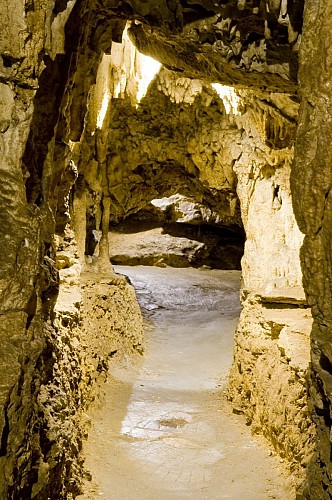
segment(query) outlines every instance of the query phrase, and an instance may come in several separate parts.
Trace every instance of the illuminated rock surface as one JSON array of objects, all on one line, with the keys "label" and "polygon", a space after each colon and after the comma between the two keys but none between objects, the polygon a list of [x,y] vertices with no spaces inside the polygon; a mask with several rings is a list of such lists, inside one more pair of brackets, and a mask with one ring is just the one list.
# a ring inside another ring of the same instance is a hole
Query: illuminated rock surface
[{"label": "illuminated rock surface", "polygon": [[[234,405],[291,465],[295,477],[302,483],[298,499],[328,500],[332,494],[331,449],[331,229],[330,176],[332,132],[331,127],[331,10],[329,0],[270,0],[128,1],[24,2],[9,0],[0,12],[0,325],[1,343],[0,384],[0,497],[5,498],[69,499],[78,495],[82,468],[81,446],[85,428],[84,413],[95,390],[87,386],[107,367],[104,348],[109,355],[121,349],[121,339],[129,319],[131,332],[122,351],[142,352],[143,343],[139,313],[132,289],[112,273],[108,242],[109,224],[115,225],[143,212],[153,199],[180,194],[208,208],[220,224],[247,236],[243,260],[242,312],[237,333],[229,390]],[[93,335],[83,342],[86,310],[93,321],[110,323],[118,333],[101,346]],[[101,230],[100,253],[87,285],[84,281],[86,241],[94,230]],[[147,83],[153,72],[143,72],[143,60],[129,39],[147,56],[153,56],[163,67],[153,62],[151,67],[156,74],[149,87]],[[100,305],[114,300],[118,308],[111,314]]]}]

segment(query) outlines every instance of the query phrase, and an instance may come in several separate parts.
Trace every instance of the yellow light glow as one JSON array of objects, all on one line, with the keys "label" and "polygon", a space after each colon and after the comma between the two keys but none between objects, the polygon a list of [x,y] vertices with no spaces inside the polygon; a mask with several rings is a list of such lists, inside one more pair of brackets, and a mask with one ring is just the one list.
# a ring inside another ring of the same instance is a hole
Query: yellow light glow
[{"label": "yellow light glow", "polygon": [[103,125],[104,120],[106,115],[110,99],[110,94],[108,90],[106,90],[103,96],[102,104],[100,109],[98,113],[97,120],[97,125],[96,123],[97,128],[101,129]]},{"label": "yellow light glow", "polygon": [[241,101],[239,97],[235,91],[234,88],[216,83],[212,84],[212,86],[216,91],[220,97],[223,101],[225,108],[227,114],[231,114],[238,115],[240,114],[239,108],[241,103]]},{"label": "yellow light glow", "polygon": [[160,63],[152,58],[139,53],[139,58],[140,72],[138,80],[137,88],[137,92],[136,99],[138,104],[146,94],[149,85],[159,71],[161,67],[161,63]]}]

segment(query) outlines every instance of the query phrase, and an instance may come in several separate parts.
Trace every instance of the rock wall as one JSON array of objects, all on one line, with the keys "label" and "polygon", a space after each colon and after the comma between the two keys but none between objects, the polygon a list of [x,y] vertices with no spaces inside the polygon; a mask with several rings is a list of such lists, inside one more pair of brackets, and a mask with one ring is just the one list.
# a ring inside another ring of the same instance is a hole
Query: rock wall
[{"label": "rock wall", "polygon": [[303,498],[324,499],[332,498],[331,438],[331,388],[332,376],[331,327],[331,216],[332,212],[331,197],[331,165],[332,151],[331,147],[332,127],[331,123],[332,103],[331,81],[332,71],[330,63],[332,52],[332,40],[330,27],[332,20],[331,3],[325,0],[318,2],[308,0],[306,4],[305,17],[305,29],[303,44],[301,51],[301,68],[299,73],[301,94],[301,104],[295,154],[295,159],[291,181],[295,212],[300,229],[306,235],[301,250],[301,265],[303,273],[303,282],[308,302],[311,307],[314,320],[312,329],[311,348],[310,391],[312,409],[317,427],[317,454],[313,459],[307,472],[307,483],[303,493]]},{"label": "rock wall", "polygon": [[35,375],[39,415],[38,424],[43,437],[43,455],[38,464],[38,476],[32,485],[31,498],[45,498],[49,497],[64,498],[76,497],[80,492],[80,487],[84,472],[84,457],[82,453],[82,445],[88,429],[88,423],[85,412],[95,395],[97,383],[102,381],[101,375],[107,373],[108,366],[114,356],[134,356],[143,353],[144,345],[142,318],[133,287],[127,281],[125,277],[105,272],[99,273],[96,267],[88,266],[82,271],[72,231],[66,228],[64,237],[58,237],[57,265],[59,272],[59,293],[54,310],[54,316],[47,341],[47,350],[40,358],[41,378],[38,368]]},{"label": "rock wall", "polygon": [[[99,24],[81,0],[67,4],[60,2],[9,2],[0,15],[0,168],[1,182],[0,205],[0,311],[1,357],[0,380],[0,498],[70,498],[78,493],[78,471],[82,465],[79,453],[82,439],[81,416],[90,397],[88,385],[96,376],[95,368],[88,368],[90,354],[80,344],[82,331],[81,294],[77,281],[79,268],[75,254],[58,256],[58,265],[69,269],[67,278],[72,281],[68,302],[60,304],[63,297],[56,261],[55,230],[63,235],[69,219],[69,191],[77,177],[77,169],[72,159],[71,146],[79,138],[83,128],[89,90],[95,79],[101,53],[101,39],[105,28],[115,35],[119,21],[110,19],[106,27]],[[127,302],[133,310],[123,309],[127,317],[138,318],[134,345],[141,343],[140,319],[130,286],[117,285],[118,293],[112,292],[115,311]],[[100,36],[96,39],[90,29],[98,23]],[[118,349],[113,340],[108,348],[112,352]],[[122,324],[131,329],[132,325],[123,319]],[[112,290],[113,285],[104,285]]]},{"label": "rock wall", "polygon": [[[290,186],[290,173],[293,154],[293,131],[297,109],[285,101],[277,103],[280,107],[284,104],[284,111],[288,109],[288,118],[273,112],[271,116],[254,107],[248,110],[251,139],[244,144],[241,157],[233,166],[238,178],[237,190],[241,203],[241,213],[246,235],[245,251],[242,261],[243,280],[241,293],[243,309],[235,339],[234,361],[230,376],[229,397],[237,411],[244,412],[254,431],[263,433],[272,443],[278,453],[290,462],[292,471],[303,481],[305,468],[311,460],[314,446],[315,430],[310,416],[307,379],[310,357],[310,335],[312,319],[304,294],[299,256],[303,236],[298,227],[293,213]],[[288,136],[286,148],[282,142]],[[264,136],[266,145],[262,146]]]},{"label": "rock wall", "polygon": [[[44,49],[51,53],[52,18],[43,13],[48,12],[45,2],[37,2],[34,6],[18,2],[12,2],[1,12],[1,86],[0,90],[1,126],[0,145],[1,149],[0,164],[2,188],[0,196],[1,210],[1,255],[0,259],[1,347],[1,409],[0,432],[1,436],[0,479],[0,497],[5,498],[31,498],[33,486],[42,472],[43,457],[46,452],[42,431],[44,418],[39,418],[40,407],[38,402],[39,386],[48,376],[45,360],[50,356],[46,354],[51,351],[53,329],[47,321],[51,309],[54,304],[57,290],[57,278],[54,263],[54,254],[51,248],[53,221],[48,196],[42,207],[29,203],[31,198],[37,198],[41,183],[34,189],[28,180],[32,177],[33,165],[30,170],[21,163],[26,153],[26,145],[34,118],[38,97],[42,91],[38,91],[38,79],[56,64],[45,55],[45,61],[41,55]],[[47,156],[48,124],[44,124],[43,130],[45,142],[36,163]],[[44,117],[50,112],[46,108]],[[16,15],[18,10],[22,17]]]}]

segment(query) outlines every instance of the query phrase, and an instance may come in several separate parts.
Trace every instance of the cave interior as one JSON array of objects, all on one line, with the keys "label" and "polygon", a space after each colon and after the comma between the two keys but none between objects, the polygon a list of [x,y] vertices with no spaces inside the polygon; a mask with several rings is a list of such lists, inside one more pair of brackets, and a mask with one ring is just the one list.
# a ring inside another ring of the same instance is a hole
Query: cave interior
[{"label": "cave interior", "polygon": [[329,0],[128,0],[24,1],[10,0],[0,16],[0,172],[2,188],[0,194],[0,330],[1,334],[0,397],[0,498],[70,499],[79,496],[84,467],[85,413],[113,353],[130,352],[141,355],[145,348],[142,321],[134,293],[124,278],[114,273],[113,264],[242,269],[241,298],[242,309],[235,336],[234,357],[228,384],[228,398],[235,412],[244,414],[254,433],[262,434],[287,464],[296,484],[296,499],[327,500],[332,497],[331,433],[332,333],[331,173],[332,143],[332,33],[332,10]]}]

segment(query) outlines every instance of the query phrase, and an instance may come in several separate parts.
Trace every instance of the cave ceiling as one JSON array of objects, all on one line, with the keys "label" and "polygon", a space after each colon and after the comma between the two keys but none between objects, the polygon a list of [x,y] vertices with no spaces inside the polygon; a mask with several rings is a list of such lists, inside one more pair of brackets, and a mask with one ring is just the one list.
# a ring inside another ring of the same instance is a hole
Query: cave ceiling
[{"label": "cave ceiling", "polygon": [[[166,146],[160,158],[156,156],[156,145],[142,159],[137,152],[143,150],[141,141],[148,142],[153,134],[150,114],[147,110],[149,125],[145,126],[143,122],[137,125],[149,131],[142,138],[136,133],[121,132],[118,146],[112,148],[114,133],[118,134],[114,122],[108,125],[112,131],[107,140],[109,145],[103,148],[107,153],[100,154],[101,147],[97,144],[99,135],[92,135],[90,130],[81,136],[84,127],[86,106],[81,96],[88,95],[90,85],[94,84],[96,66],[100,53],[111,54],[113,42],[122,43],[123,35],[129,20],[128,34],[132,42],[140,52],[157,60],[175,76],[198,80],[207,86],[217,83],[251,91],[250,107],[254,100],[266,124],[276,112],[285,120],[285,130],[294,129],[296,119],[289,111],[298,100],[297,94],[298,51],[301,38],[303,4],[305,0],[147,0],[95,0],[86,4],[77,0],[66,28],[67,45],[75,35],[75,29],[80,27],[78,19],[89,25],[87,39],[89,50],[80,56],[83,61],[72,81],[73,92],[70,96],[70,106],[66,106],[66,114],[57,127],[58,142],[80,141],[83,146],[79,171],[85,178],[89,177],[88,185],[97,184],[98,172],[107,166],[107,179],[113,179],[114,170],[119,171],[116,161],[121,165],[122,179],[117,184],[117,193],[102,188],[100,184],[91,190],[99,196],[111,196],[114,207],[114,219],[141,208],[145,199],[174,193],[173,184],[177,185],[183,194],[189,195],[194,192],[208,201],[209,207],[229,196],[231,205],[236,192],[236,183],[232,182],[213,190],[208,184],[202,187],[196,178],[189,178],[183,165],[192,160],[192,152],[185,155],[165,154],[171,148]],[[138,137],[138,146],[127,145],[131,154],[130,159],[122,150],[132,136]],[[54,15],[66,8],[65,3],[56,2]],[[170,185],[167,176],[171,170],[176,181]],[[153,169],[157,169],[157,176],[164,190],[154,180]],[[128,124],[134,119],[136,111],[132,106]],[[212,169],[220,161],[213,156]],[[238,207],[234,223],[240,223]],[[58,207],[58,217],[67,210]],[[68,119],[67,113],[71,106],[74,110]],[[278,99],[277,95],[287,97],[288,101]],[[238,125],[239,133],[243,135],[242,125]],[[164,143],[173,144],[167,137]],[[143,117],[141,105],[138,113]],[[229,165],[225,160],[223,170]],[[165,124],[158,124],[161,131]],[[274,116],[272,122],[280,122]],[[68,137],[62,130],[68,129]]]},{"label": "cave ceiling", "polygon": [[[206,89],[214,82],[251,92],[247,107],[255,107],[258,111],[255,116],[242,118],[242,124],[232,125],[232,138],[222,137],[220,151],[212,152],[203,166],[206,150],[212,149],[208,139],[214,127],[220,127],[227,117],[221,118],[223,105],[212,96],[207,106],[196,101],[193,107],[186,105],[180,109],[156,91],[156,85],[150,87],[150,91],[137,110],[129,101],[113,99],[111,116],[106,120],[108,132],[103,133],[102,149],[100,143],[100,134],[85,134],[79,168],[95,198],[99,201],[101,193],[112,198],[111,220],[117,220],[142,208],[154,197],[170,195],[179,192],[205,202],[211,209],[222,212],[226,223],[241,224],[238,204],[235,210],[230,209],[236,196],[235,173],[228,173],[228,165],[233,165],[241,153],[236,150],[228,154],[228,141],[247,149],[253,141],[250,122],[263,122],[263,128],[272,127],[272,135],[282,136],[281,145],[269,144],[267,137],[256,136],[257,153],[249,153],[259,157],[259,162],[265,161],[274,151],[292,146],[292,140],[286,142],[284,137],[293,136],[297,110],[297,89],[298,47],[301,39],[303,0],[201,0],[107,1],[97,0],[91,16],[91,45],[110,55],[113,42],[122,43],[125,37],[123,33],[129,21],[128,33],[131,41],[140,52],[159,61],[169,73],[166,79],[198,79]],[[202,180],[206,169],[225,180],[221,185]],[[105,167],[108,189],[102,188],[100,173]],[[196,151],[206,132],[207,138],[200,152]],[[212,114],[211,123],[206,124],[202,116]],[[198,136],[193,139],[193,124]],[[191,151],[190,141],[194,143],[196,149]],[[282,127],[281,135],[274,131]],[[296,109],[295,116],[292,109],[295,103]]]},{"label": "cave ceiling", "polygon": [[[179,72],[182,76],[202,79],[242,88],[253,87],[264,91],[296,93],[298,64],[298,51],[301,35],[304,0],[191,0],[118,1],[112,0],[100,6],[100,13],[106,18],[115,17],[120,21],[133,20],[132,25],[129,31],[132,41],[141,52],[158,60],[167,68]],[[114,41],[119,41],[121,29],[113,30],[112,35]],[[97,30],[102,39],[102,29],[103,23],[99,23]],[[107,42],[103,49],[107,51]]]}]

